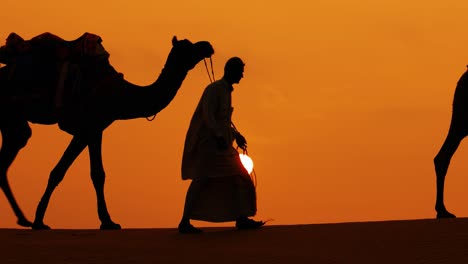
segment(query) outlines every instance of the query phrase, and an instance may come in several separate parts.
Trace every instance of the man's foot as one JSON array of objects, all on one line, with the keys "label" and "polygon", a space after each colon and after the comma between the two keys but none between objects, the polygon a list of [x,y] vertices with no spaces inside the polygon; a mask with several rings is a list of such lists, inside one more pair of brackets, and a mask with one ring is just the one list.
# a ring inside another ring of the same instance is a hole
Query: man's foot
[{"label": "man's foot", "polygon": [[204,232],[200,229],[195,227],[189,223],[180,223],[178,227],[178,232],[182,234],[196,234]]},{"label": "man's foot", "polygon": [[257,229],[263,226],[266,222],[262,221],[256,221],[252,219],[248,218],[243,218],[236,221],[236,228],[240,229],[238,230],[256,229]]}]

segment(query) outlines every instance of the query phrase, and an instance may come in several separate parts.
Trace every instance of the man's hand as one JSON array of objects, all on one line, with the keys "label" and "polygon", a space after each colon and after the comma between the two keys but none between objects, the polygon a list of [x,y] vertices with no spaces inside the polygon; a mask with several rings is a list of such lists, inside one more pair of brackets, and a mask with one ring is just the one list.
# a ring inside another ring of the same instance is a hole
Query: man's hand
[{"label": "man's hand", "polygon": [[247,142],[244,136],[239,133],[238,132],[235,136],[236,144],[237,142],[238,147],[245,151],[247,147]]},{"label": "man's hand", "polygon": [[216,141],[219,149],[222,150],[226,150],[228,148],[228,144],[225,138],[221,136],[217,136],[219,137],[216,137]]}]

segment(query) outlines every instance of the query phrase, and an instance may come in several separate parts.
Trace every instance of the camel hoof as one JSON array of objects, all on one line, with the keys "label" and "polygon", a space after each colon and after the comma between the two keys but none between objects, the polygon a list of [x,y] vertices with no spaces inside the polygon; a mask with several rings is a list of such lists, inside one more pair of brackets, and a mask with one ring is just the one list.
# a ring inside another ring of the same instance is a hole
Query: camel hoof
[{"label": "camel hoof", "polygon": [[456,216],[455,215],[451,213],[446,210],[438,212],[437,213],[436,219],[437,217],[437,219],[450,218],[456,218]]},{"label": "camel hoof", "polygon": [[107,223],[105,223],[101,224],[100,229],[103,230],[120,230],[121,228],[122,227],[118,224],[111,222]]},{"label": "camel hoof", "polygon": [[32,227],[33,223],[26,219],[18,219],[17,223],[19,226],[26,227]]},{"label": "camel hoof", "polygon": [[47,225],[46,225],[43,223],[33,223],[32,226],[31,226],[33,230],[50,230],[51,228]]}]

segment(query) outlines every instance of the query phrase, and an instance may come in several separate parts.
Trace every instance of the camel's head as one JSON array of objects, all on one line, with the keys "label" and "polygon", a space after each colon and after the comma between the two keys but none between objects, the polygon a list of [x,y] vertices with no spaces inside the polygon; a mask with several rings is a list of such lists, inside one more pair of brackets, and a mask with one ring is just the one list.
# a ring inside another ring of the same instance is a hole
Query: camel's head
[{"label": "camel's head", "polygon": [[209,58],[214,54],[214,50],[210,43],[206,41],[202,41],[193,43],[186,39],[182,40],[178,40],[175,35],[172,40],[172,48],[165,66],[173,65],[178,67],[182,67],[183,69],[190,70],[194,68],[196,64],[205,58]]}]

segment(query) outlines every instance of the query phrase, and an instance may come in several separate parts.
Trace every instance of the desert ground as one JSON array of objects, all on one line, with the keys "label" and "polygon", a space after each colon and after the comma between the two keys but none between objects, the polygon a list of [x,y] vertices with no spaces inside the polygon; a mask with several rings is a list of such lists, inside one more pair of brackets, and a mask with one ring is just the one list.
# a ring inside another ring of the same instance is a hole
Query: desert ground
[{"label": "desert ground", "polygon": [[175,228],[133,229],[126,229],[114,231],[106,231],[83,229],[61,229],[42,231],[36,231],[25,229],[0,229],[0,263],[16,264],[47,263],[195,263],[376,263],[468,263],[468,218],[439,220],[431,219],[322,224],[294,225],[268,225],[258,230],[241,231],[228,227],[203,228],[204,233],[195,235],[179,234]]}]

